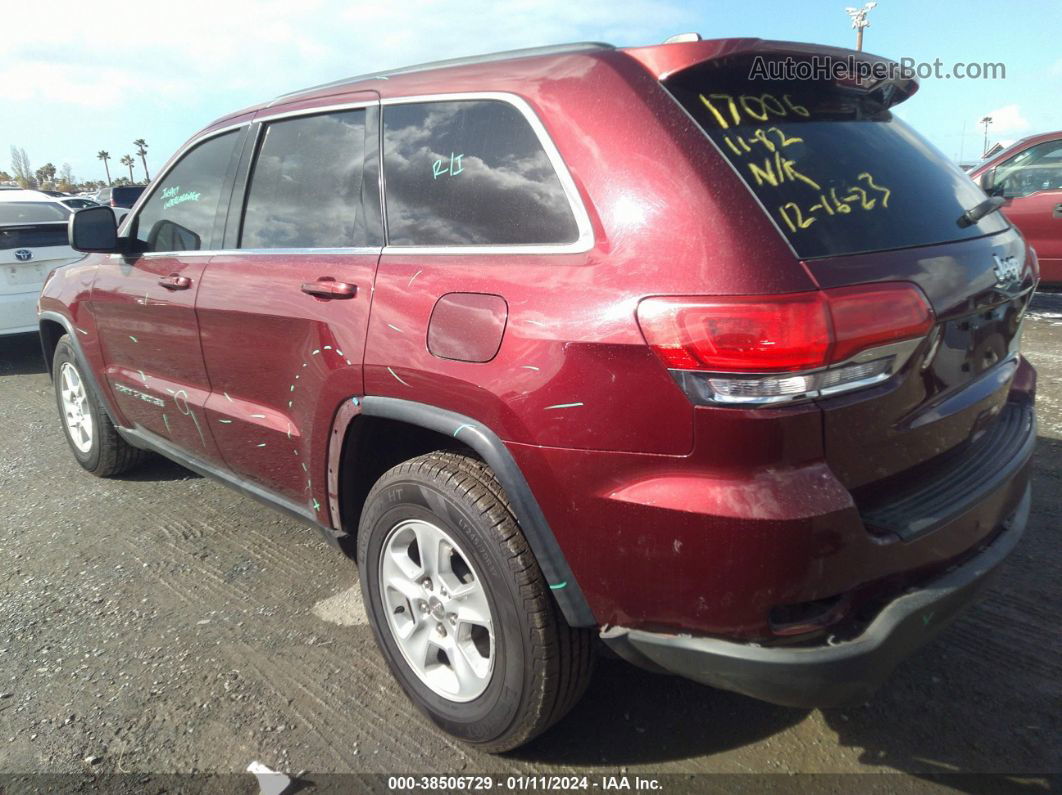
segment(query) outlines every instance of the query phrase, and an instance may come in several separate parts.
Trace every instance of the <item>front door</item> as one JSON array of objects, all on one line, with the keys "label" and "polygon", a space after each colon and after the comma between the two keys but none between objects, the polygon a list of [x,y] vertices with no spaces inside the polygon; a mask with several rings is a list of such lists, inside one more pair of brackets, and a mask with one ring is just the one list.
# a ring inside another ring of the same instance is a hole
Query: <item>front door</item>
[{"label": "front door", "polygon": [[232,186],[229,171],[241,137],[239,130],[212,137],[191,149],[154,183],[152,194],[127,229],[133,253],[102,259],[93,287],[92,304],[100,334],[106,382],[125,421],[138,429],[149,431],[198,458],[216,462],[221,460],[203,412],[210,387],[200,348],[195,302],[215,238],[219,212],[226,186]]},{"label": "front door", "polygon": [[1016,154],[996,168],[995,186],[1006,200],[1003,210],[1008,219],[1017,227],[1038,254],[1042,280],[1049,283],[1062,283],[1062,138],[1035,144]]},{"label": "front door", "polygon": [[[1004,211],[1010,221],[1017,226],[1031,246],[1036,250],[1040,264],[1042,281],[1053,283],[1062,283],[1062,189],[1038,191],[1029,195],[1011,199],[1004,205]],[[1062,161],[1059,165],[1059,177],[1062,178]]]},{"label": "front door", "polygon": [[362,394],[362,358],[375,272],[382,245],[378,191],[378,106],[375,94],[363,94],[338,111],[271,107],[267,113],[283,117],[261,119],[256,146],[245,155],[232,202],[244,212],[230,214],[224,253],[211,259],[196,301],[205,365],[213,390],[207,406],[207,416],[227,465],[234,471],[322,517],[326,479],[323,463],[333,412],[346,397]]}]

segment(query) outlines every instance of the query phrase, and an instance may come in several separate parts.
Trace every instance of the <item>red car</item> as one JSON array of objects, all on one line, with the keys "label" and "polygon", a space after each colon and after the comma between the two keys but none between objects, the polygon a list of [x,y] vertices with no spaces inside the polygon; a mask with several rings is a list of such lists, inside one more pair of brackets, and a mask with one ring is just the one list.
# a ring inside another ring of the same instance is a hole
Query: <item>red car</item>
[{"label": "red car", "polygon": [[1003,213],[1021,232],[1038,254],[1042,284],[1062,286],[1062,130],[1028,137],[1007,148],[977,167],[970,175],[991,195],[1004,198]]},{"label": "red car", "polygon": [[66,433],[78,462],[95,475],[114,475],[153,450],[312,524],[358,561],[364,598],[381,651],[410,699],[445,731],[488,750],[515,748],[560,718],[583,692],[599,642],[634,663],[782,704],[822,706],[863,699],[896,664],[968,604],[1019,540],[1028,514],[1035,372],[1018,351],[1022,317],[1038,278],[1035,255],[980,190],[889,109],[917,90],[912,80],[760,80],[749,77],[757,59],[849,58],[884,66],[875,56],[790,43],[735,38],[626,49],[587,44],[508,53],[364,76],[299,92],[224,117],[196,135],[171,159],[117,231],[109,208],[82,209],[69,224],[72,243],[91,256],[51,274],[40,300],[40,329]]}]

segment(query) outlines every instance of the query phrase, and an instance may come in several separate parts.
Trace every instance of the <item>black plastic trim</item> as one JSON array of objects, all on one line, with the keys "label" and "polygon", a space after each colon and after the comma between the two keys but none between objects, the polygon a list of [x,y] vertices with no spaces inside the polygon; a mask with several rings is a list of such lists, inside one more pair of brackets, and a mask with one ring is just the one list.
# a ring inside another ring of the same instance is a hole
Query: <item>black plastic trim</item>
[{"label": "black plastic trim", "polygon": [[[110,400],[109,394],[102,389],[84,353],[76,329],[67,317],[59,313],[47,310],[38,313],[38,325],[44,320],[57,322],[62,325],[71,341],[81,373],[88,381],[94,393],[99,399],[112,424],[118,427],[117,417],[119,416]],[[51,361],[51,357],[48,352],[43,350],[44,337],[40,334],[43,354],[46,362]],[[49,369],[49,378],[53,377],[50,369]]]},{"label": "black plastic trim", "polygon": [[646,662],[695,681],[781,705],[808,708],[848,705],[864,701],[889,675],[896,665],[939,633],[956,616],[978,597],[998,567],[1017,545],[1028,521],[1032,492],[1027,486],[1018,508],[1002,524],[1003,529],[996,539],[969,561],[918,590],[902,595],[887,605],[860,635],[847,641],[810,647],[767,647],[715,638],[662,634],[615,626],[602,632],[600,637],[618,653],[639,665]]},{"label": "black plastic trim", "polygon": [[332,530],[319,523],[310,510],[277,495],[255,483],[184,452],[157,435],[142,429],[132,429],[116,426],[119,433],[128,443],[140,449],[152,451],[172,460],[197,474],[213,479],[255,500],[280,511],[292,518],[317,529],[331,546],[339,548],[338,542]]},{"label": "black plastic trim", "polygon": [[510,500],[516,517],[565,618],[571,627],[593,627],[597,623],[554,535],[522,472],[500,438],[484,425],[469,417],[425,404],[395,398],[368,396],[362,400],[362,415],[396,420],[452,436],[473,449],[494,472]]}]

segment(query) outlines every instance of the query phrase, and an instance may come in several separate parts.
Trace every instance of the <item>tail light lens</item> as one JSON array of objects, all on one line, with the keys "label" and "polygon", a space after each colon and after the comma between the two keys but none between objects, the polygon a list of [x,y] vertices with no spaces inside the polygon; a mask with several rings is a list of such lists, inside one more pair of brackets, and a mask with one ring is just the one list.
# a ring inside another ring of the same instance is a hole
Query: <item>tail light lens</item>
[{"label": "tail light lens", "polygon": [[[933,311],[921,290],[909,283],[879,284],[783,295],[697,298],[671,297],[646,299],[638,307],[638,321],[646,341],[697,402],[724,403],[774,403],[808,398],[882,380],[898,369],[934,324]],[[913,345],[896,345],[911,340]]]}]

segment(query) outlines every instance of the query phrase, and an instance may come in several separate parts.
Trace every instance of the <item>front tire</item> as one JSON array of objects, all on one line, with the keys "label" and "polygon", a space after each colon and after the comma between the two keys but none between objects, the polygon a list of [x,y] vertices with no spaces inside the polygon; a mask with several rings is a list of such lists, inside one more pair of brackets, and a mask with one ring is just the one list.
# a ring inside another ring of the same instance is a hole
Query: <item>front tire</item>
[{"label": "front tire", "polygon": [[500,486],[489,467],[475,459],[455,453],[435,452],[398,465],[383,475],[368,495],[359,526],[358,556],[363,595],[376,640],[397,681],[415,705],[445,732],[491,753],[509,750],[530,740],[564,716],[585,691],[592,667],[592,635],[588,630],[570,628],[562,616]]},{"label": "front tire", "polygon": [[100,477],[107,477],[123,473],[141,462],[145,454],[122,439],[85,377],[68,335],[63,335],[57,343],[53,356],[52,379],[64,432],[75,458],[84,469]]}]

